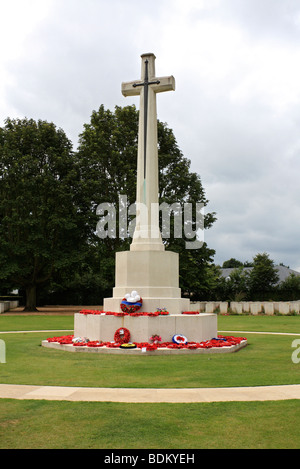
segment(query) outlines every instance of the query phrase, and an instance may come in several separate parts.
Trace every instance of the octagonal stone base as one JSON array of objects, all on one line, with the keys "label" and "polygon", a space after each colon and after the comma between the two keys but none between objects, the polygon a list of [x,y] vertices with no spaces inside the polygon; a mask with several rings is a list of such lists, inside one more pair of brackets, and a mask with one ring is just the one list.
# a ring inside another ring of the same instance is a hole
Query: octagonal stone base
[{"label": "octagonal stone base", "polygon": [[114,341],[114,335],[117,329],[124,327],[130,331],[130,342],[149,342],[150,337],[155,334],[161,336],[162,342],[167,342],[172,341],[172,337],[177,334],[184,335],[189,342],[201,342],[217,337],[217,317],[215,314],[187,315],[175,315],[151,317],[144,316],[136,317],[127,316],[121,317],[76,313],[74,316],[74,337],[85,337],[92,341],[101,341],[105,342]]}]

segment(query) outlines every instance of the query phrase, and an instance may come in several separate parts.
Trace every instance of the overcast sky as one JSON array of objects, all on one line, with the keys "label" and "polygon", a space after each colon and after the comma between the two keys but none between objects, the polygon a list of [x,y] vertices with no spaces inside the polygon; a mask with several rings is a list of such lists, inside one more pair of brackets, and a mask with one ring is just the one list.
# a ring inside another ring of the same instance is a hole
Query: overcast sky
[{"label": "overcast sky", "polygon": [[140,78],[140,54],[147,52],[156,54],[156,76],[173,75],[176,81],[176,91],[158,94],[158,118],[172,128],[183,155],[192,161],[191,169],[200,175],[209,203],[206,211],[216,211],[218,220],[205,234],[205,241],[216,251],[215,262],[219,264],[232,257],[249,262],[257,253],[267,252],[274,261],[300,271],[300,0],[33,0],[0,0],[0,127],[6,118],[25,117],[50,121],[63,128],[76,147],[84,123],[88,123],[92,112],[102,104],[109,109],[132,104],[139,105],[138,98],[123,98],[120,83]]}]

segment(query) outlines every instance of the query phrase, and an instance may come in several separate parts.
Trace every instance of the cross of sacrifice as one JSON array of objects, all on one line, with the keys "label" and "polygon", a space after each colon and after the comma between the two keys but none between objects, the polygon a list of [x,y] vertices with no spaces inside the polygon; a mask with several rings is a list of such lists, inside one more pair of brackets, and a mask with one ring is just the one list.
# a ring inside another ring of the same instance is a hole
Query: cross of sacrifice
[{"label": "cross of sacrifice", "polygon": [[[157,123],[156,94],[161,92],[175,90],[175,80],[173,76],[161,77],[155,77],[155,55],[151,53],[141,55],[142,62],[141,71],[141,80],[122,83],[122,93],[125,97],[130,96],[136,96],[140,95],[140,104],[138,146],[137,175],[136,201],[137,207],[137,221],[136,228],[131,249],[135,250],[134,244],[137,239],[143,238],[144,247],[141,246],[136,249],[161,249],[161,247],[154,247],[152,242],[154,238],[160,238],[159,224],[158,197],[159,190],[158,181],[158,161],[157,138]],[[147,222],[139,221],[138,213],[140,204],[146,205],[147,217]]]}]

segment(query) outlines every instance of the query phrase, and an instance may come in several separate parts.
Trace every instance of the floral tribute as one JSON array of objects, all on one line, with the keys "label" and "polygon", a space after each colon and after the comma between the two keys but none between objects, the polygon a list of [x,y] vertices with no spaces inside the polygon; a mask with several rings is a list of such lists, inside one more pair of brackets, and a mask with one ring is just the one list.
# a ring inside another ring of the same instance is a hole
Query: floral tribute
[{"label": "floral tribute", "polygon": [[176,344],[186,344],[188,341],[186,337],[182,335],[177,335],[179,334],[175,335],[174,335],[172,339],[172,342]]},{"label": "floral tribute", "polygon": [[126,294],[122,301],[120,306],[122,311],[125,313],[134,313],[141,309],[143,303],[142,299],[138,293],[137,291],[133,291],[130,293]]},{"label": "floral tribute", "polygon": [[74,337],[72,340],[73,343],[76,344],[85,344],[89,342],[89,339],[84,337]]},{"label": "floral tribute", "polygon": [[182,314],[187,315],[198,315],[201,313],[198,311],[185,311],[183,312],[182,313]]},{"label": "floral tribute", "polygon": [[119,344],[127,344],[130,340],[130,331],[126,328],[122,327],[117,330],[114,335],[114,341]]},{"label": "floral tribute", "polygon": [[126,298],[123,298],[123,299],[120,306],[122,311],[125,313],[129,314],[134,313],[140,310],[142,306],[143,302],[142,298],[140,298],[140,300],[134,303],[131,303],[126,300]]},{"label": "floral tribute", "polygon": [[[243,341],[248,340],[244,337],[239,337],[218,335],[217,337],[207,341],[199,342],[185,342],[180,343],[168,342],[163,342],[158,344],[146,342],[133,342],[132,344],[136,346],[136,348],[145,349],[148,351],[154,351],[159,348],[162,349],[166,348],[171,349],[187,349],[191,350],[202,349],[207,349],[225,347],[229,347],[240,344]],[[130,331],[126,332],[126,328],[122,328],[125,334],[121,334],[119,329],[115,332],[114,342],[91,341],[74,343],[73,341],[74,337],[73,335],[58,337],[48,338],[47,341],[62,344],[66,344],[75,346],[98,347],[117,348],[126,343],[123,340],[130,340]],[[129,338],[127,337],[129,332]]]},{"label": "floral tribute", "polygon": [[157,344],[157,343],[162,341],[161,336],[157,335],[159,334],[154,334],[150,337],[149,341],[150,339],[150,343],[152,343]]},{"label": "floral tribute", "polygon": [[132,343],[124,343],[120,345],[121,350],[122,349],[127,349],[125,350],[132,349],[133,349],[137,347],[136,344]]},{"label": "floral tribute", "polygon": [[78,313],[86,315],[92,314],[90,315],[102,315],[120,317],[128,316],[137,317],[144,316],[153,317],[162,316],[166,316],[170,314],[168,311],[164,310],[157,311],[153,312],[143,312],[137,311],[128,313],[123,311],[121,312],[104,311],[94,310],[82,310]]}]

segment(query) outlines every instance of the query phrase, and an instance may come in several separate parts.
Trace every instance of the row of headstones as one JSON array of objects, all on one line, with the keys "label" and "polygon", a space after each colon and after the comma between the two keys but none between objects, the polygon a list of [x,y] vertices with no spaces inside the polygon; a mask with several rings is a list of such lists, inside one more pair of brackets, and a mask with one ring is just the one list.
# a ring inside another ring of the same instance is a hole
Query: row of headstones
[{"label": "row of headstones", "polygon": [[0,314],[10,310],[18,307],[19,306],[19,302],[17,301],[3,301],[5,302],[0,302]]},{"label": "row of headstones", "polygon": [[285,302],[213,302],[195,302],[191,304],[191,309],[199,311],[204,313],[211,313],[218,312],[221,314],[226,314],[231,312],[237,314],[243,314],[243,313],[256,315],[263,313],[267,315],[273,315],[277,313],[282,314],[300,314],[300,300],[295,301]]}]

